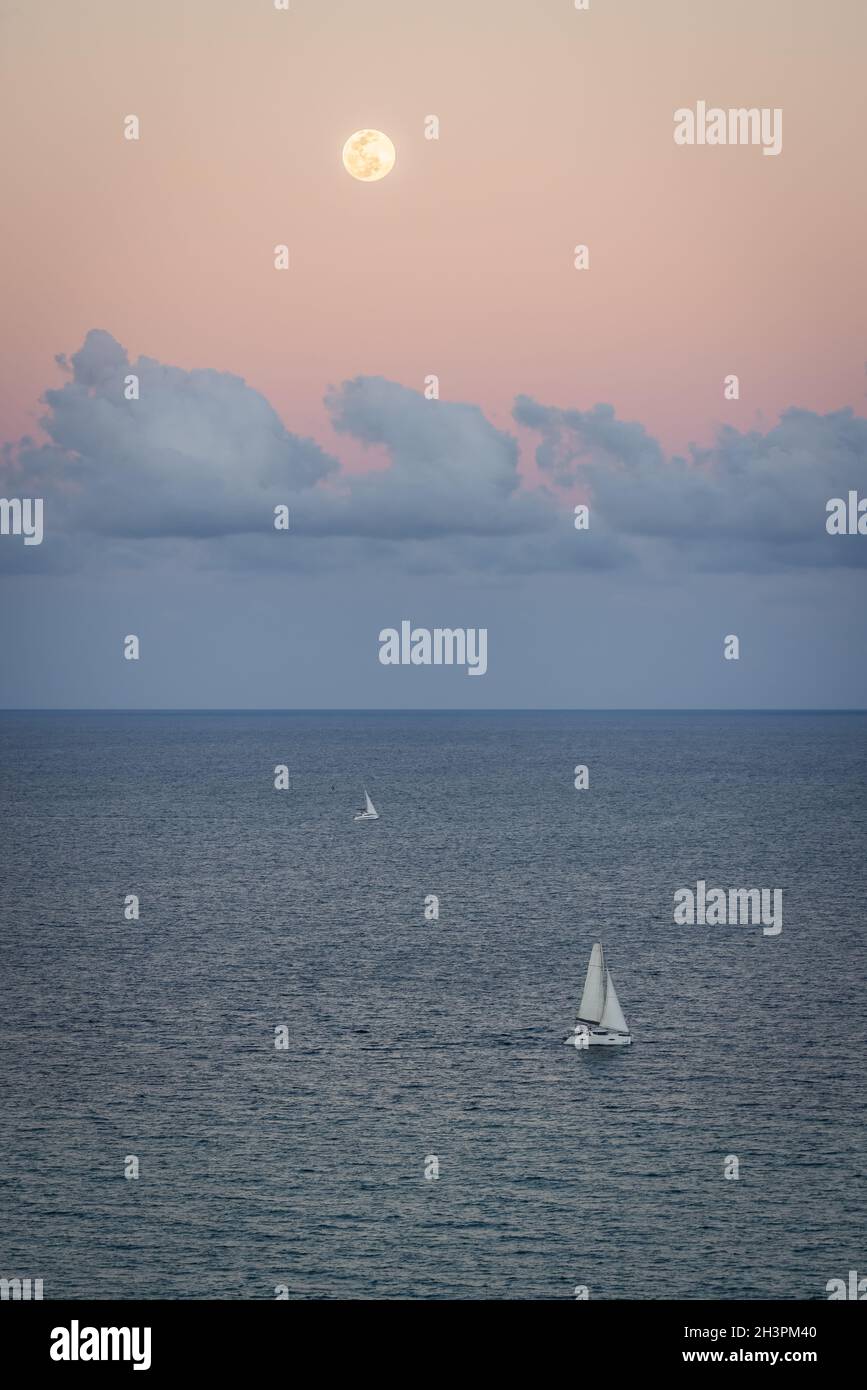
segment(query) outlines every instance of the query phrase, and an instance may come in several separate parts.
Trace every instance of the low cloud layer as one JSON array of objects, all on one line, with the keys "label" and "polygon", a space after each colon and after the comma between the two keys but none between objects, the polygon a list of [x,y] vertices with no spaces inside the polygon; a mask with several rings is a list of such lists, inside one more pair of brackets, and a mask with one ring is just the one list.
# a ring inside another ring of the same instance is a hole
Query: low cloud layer
[{"label": "low cloud layer", "polygon": [[[125,538],[166,537],[213,537],[261,528],[269,500],[291,502],[294,495],[336,472],[339,465],[312,441],[290,434],[264,397],[236,376],[208,370],[187,371],[143,357],[131,365],[124,350],[107,332],[91,331],[78,354],[58,362],[72,373],[70,382],[43,395],[48,411],[40,422],[51,442],[42,448],[24,440],[12,457],[22,472],[21,485],[40,489],[51,499],[51,516],[69,529]],[[125,400],[125,380],[132,374],[138,378],[139,399]]]},{"label": "low cloud layer", "polygon": [[[722,428],[712,448],[670,459],[640,423],[620,421],[611,405],[566,411],[519,396],[514,407],[515,422],[539,435],[536,462],[550,486],[528,486],[521,478],[516,437],[494,427],[476,405],[426,400],[421,394],[381,378],[358,377],[330,391],[325,399],[336,432],[387,452],[388,468],[350,475],[314,441],[289,432],[265,398],[237,376],[205,369],[188,371],[144,357],[133,363],[111,334],[94,329],[74,356],[57,358],[70,380],[43,395],[45,444],[26,438],[2,450],[2,495],[45,498],[45,541],[33,548],[4,537],[0,550],[2,568],[68,570],[91,564],[141,566],[151,563],[258,569],[331,568],[374,560],[409,572],[540,571],[653,565],[743,571],[864,564],[867,542],[825,534],[825,501],[860,485],[867,457],[867,421],[847,410],[824,416],[792,409],[766,434]],[[574,530],[570,490],[577,488],[591,504],[590,531]],[[275,539],[274,508],[289,506],[292,532]],[[129,375],[139,378],[139,399],[124,398]]]},{"label": "low cloud layer", "polygon": [[865,565],[867,550],[858,537],[830,537],[825,530],[827,500],[864,486],[867,473],[867,420],[848,409],[822,415],[794,408],[784,413],[777,425],[764,434],[721,427],[712,448],[692,450],[689,458],[667,456],[640,423],[618,421],[612,406],[599,404],[587,411],[548,408],[523,395],[515,402],[514,420],[542,435],[535,455],[539,469],[561,487],[580,485],[592,498],[593,507],[620,536],[664,542],[692,567],[711,570],[761,571],[794,567]]}]

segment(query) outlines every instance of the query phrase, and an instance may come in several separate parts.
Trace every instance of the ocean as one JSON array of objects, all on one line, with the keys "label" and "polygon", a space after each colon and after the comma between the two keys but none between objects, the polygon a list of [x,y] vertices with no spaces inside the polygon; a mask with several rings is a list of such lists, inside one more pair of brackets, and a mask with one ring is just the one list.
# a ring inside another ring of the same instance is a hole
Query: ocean
[{"label": "ocean", "polygon": [[[0,794],[4,824],[0,908],[0,1276],[43,1278],[45,1298],[243,1298],[590,1299],[826,1299],[826,1281],[866,1270],[864,1080],[867,956],[864,928],[867,715],[815,713],[332,713],[0,714]],[[673,894],[702,880],[710,886],[782,889],[782,932],[766,936],[759,925],[676,925]],[[580,1052],[562,1045],[576,1014],[591,946],[600,939],[635,1043]],[[366,786],[382,818],[355,824]],[[589,788],[573,786],[577,764],[588,767]],[[139,919],[124,917],[129,894],[139,898]],[[288,789],[274,789],[277,766],[288,768]]]}]

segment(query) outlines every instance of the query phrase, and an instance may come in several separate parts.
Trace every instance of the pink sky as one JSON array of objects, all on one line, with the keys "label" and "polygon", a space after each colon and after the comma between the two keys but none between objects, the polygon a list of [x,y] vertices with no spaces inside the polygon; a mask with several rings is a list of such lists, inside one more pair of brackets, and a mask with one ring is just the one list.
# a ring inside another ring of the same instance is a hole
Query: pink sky
[{"label": "pink sky", "polygon": [[[438,374],[443,398],[473,401],[504,427],[517,392],[566,408],[611,402],[623,418],[638,418],[671,449],[709,438],[716,422],[766,426],[789,404],[824,411],[850,404],[862,413],[867,382],[863,61],[867,16],[863,0],[592,1],[589,13],[575,12],[570,0],[369,0],[365,3],[295,0],[288,15],[264,0],[55,0],[37,5],[0,0],[5,333],[0,348],[0,437],[35,429],[40,391],[60,379],[53,354],[75,351],[91,327],[108,329],[136,356],[236,372],[265,394],[292,428],[347,456],[347,444],[328,432],[320,399],[328,385],[359,374],[381,374],[420,390],[426,374]],[[783,151],[776,159],[755,148],[678,148],[672,140],[673,110],[697,101],[783,108]],[[345,175],[339,156],[347,135],[367,125],[386,130],[398,148],[397,168],[383,182],[364,186]],[[741,401],[724,402],[721,380],[732,371],[741,377]],[[124,141],[121,122],[131,112],[143,123],[140,143]],[[590,245],[590,273],[571,268],[575,243]],[[292,270],[272,269],[272,247],[290,246]],[[423,139],[423,119],[433,112],[442,122],[439,142]]]}]

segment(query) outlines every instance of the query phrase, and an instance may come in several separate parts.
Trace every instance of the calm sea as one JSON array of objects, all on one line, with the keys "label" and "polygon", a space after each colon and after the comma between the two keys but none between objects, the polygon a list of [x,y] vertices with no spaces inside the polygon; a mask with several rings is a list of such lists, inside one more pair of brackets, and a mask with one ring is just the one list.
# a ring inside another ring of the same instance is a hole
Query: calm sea
[{"label": "calm sea", "polygon": [[[0,717],[3,836],[0,918],[0,1275],[44,1278],[45,1297],[272,1298],[280,1285],[293,1297],[570,1298],[584,1284],[592,1298],[824,1298],[827,1280],[867,1271],[864,1224],[865,908],[867,717],[859,715],[531,713],[473,714],[7,714]],[[710,886],[782,888],[783,933],[766,938],[759,927],[674,925],[673,892],[701,879]],[[635,1046],[581,1053],[565,1046],[593,941],[602,940]],[[382,816],[375,824],[354,824],[364,782]],[[139,895],[140,919],[124,920],[126,895]],[[589,766],[589,790],[572,786],[577,763]],[[289,767],[289,790],[274,790],[276,765]],[[425,920],[427,895],[439,898],[439,920]]]}]

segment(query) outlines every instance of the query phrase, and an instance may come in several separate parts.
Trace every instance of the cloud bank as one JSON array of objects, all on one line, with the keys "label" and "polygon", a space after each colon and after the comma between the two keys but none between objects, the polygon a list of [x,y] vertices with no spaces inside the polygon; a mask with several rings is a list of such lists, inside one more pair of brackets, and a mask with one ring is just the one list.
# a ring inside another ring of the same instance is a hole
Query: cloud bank
[{"label": "cloud bank", "polygon": [[588,411],[556,409],[521,395],[514,404],[514,420],[542,435],[535,457],[540,470],[561,487],[579,484],[591,496],[593,507],[619,535],[664,543],[691,567],[709,570],[763,571],[796,567],[865,565],[867,548],[858,546],[858,537],[830,537],[825,530],[827,500],[864,486],[867,457],[867,420],[846,409],[824,415],[791,408],[769,432],[743,432],[722,426],[711,448],[692,450],[689,458],[668,457],[640,423],[619,421],[611,405],[597,404]]},{"label": "cloud bank", "polygon": [[[517,438],[493,426],[475,405],[432,400],[382,377],[358,377],[329,391],[324,399],[336,432],[387,452],[387,468],[351,475],[315,441],[290,432],[264,397],[238,376],[206,369],[189,371],[142,356],[134,364],[110,333],[92,329],[78,353],[56,359],[70,377],[61,388],[45,390],[44,444],[27,437],[2,450],[2,495],[45,498],[45,541],[37,548],[3,537],[0,567],[64,571],[94,564],[138,566],[162,562],[253,569],[332,568],[376,559],[408,572],[536,571],[647,566],[755,572],[796,567],[863,565],[867,557],[858,537],[829,538],[824,528],[826,501],[860,485],[867,457],[867,421],[847,409],[826,415],[791,409],[766,434],[721,428],[712,447],[669,458],[642,424],[618,419],[612,405],[598,404],[585,411],[545,406],[523,395],[515,401],[514,421],[540,436],[535,458],[545,483],[531,486],[520,476]],[[574,530],[571,489],[592,506],[589,531]],[[274,533],[274,507],[289,507],[290,532]],[[138,399],[127,399],[131,376],[138,378]]]}]

